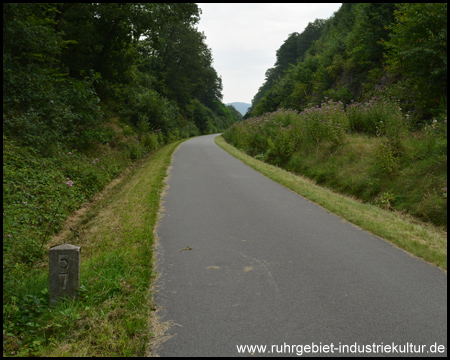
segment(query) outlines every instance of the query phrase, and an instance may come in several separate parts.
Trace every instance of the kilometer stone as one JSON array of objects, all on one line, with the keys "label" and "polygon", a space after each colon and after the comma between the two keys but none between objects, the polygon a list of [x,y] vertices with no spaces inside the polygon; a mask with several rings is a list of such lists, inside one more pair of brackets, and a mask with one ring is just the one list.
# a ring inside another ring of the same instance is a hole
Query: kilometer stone
[{"label": "kilometer stone", "polygon": [[50,303],[54,303],[58,302],[58,299],[64,297],[76,299],[80,283],[81,247],[68,244],[64,244],[51,248],[49,251],[49,274],[50,286],[49,290],[50,298]]}]

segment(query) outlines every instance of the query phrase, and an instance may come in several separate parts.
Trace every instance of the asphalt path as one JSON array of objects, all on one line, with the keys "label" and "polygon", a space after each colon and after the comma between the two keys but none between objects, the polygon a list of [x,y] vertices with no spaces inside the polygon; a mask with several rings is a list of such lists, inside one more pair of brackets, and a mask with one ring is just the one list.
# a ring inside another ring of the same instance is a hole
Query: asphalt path
[{"label": "asphalt path", "polygon": [[[164,204],[165,211],[158,228],[159,245],[157,249],[159,278],[154,298],[160,309],[161,322],[174,322],[167,333],[175,335],[156,349],[159,356],[242,356],[237,347],[247,345],[266,345],[265,355],[317,355],[324,356],[349,355],[338,351],[365,350],[358,355],[399,356],[402,350],[408,351],[407,356],[447,355],[447,275],[441,270],[348,223],[262,175],[228,154],[214,143],[215,134],[191,139],[183,143],[175,153]],[[429,353],[434,350],[444,349],[445,353]],[[254,350],[255,356],[263,353]]]}]

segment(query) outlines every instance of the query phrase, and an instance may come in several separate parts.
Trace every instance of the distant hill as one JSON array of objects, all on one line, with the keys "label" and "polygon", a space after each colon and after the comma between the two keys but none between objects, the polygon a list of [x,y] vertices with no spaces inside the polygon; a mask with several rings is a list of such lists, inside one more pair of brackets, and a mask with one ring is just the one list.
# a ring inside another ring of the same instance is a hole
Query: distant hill
[{"label": "distant hill", "polygon": [[239,102],[232,102],[225,105],[231,105],[237,109],[242,115],[245,115],[247,111],[247,109],[252,105],[250,104]]}]

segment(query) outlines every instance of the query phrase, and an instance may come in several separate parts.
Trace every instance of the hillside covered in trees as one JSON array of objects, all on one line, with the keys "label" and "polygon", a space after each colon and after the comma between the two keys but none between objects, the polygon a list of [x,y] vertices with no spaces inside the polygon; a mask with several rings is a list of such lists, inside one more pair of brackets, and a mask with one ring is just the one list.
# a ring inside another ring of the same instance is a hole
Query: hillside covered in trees
[{"label": "hillside covered in trees", "polygon": [[399,100],[404,112],[410,111],[415,123],[419,124],[441,114],[447,108],[447,3],[414,3],[406,4],[384,3],[345,3],[329,20],[317,19],[309,24],[302,33],[292,33],[276,52],[277,60],[274,66],[266,71],[266,80],[252,100],[252,106],[246,117],[257,116],[283,108],[288,108],[300,111],[311,104],[318,105],[327,97],[348,104],[353,100],[359,102],[367,101],[374,96],[391,96]]},{"label": "hillside covered in trees", "polygon": [[49,155],[57,147],[84,148],[97,141],[108,143],[112,135],[105,127],[105,109],[118,115],[121,121],[136,129],[142,136],[158,131],[165,140],[220,131],[237,119],[221,101],[222,82],[212,65],[211,51],[204,42],[205,36],[195,28],[201,15],[197,4],[111,3],[56,3],[52,4],[4,3],[3,8],[3,124],[5,137]]}]

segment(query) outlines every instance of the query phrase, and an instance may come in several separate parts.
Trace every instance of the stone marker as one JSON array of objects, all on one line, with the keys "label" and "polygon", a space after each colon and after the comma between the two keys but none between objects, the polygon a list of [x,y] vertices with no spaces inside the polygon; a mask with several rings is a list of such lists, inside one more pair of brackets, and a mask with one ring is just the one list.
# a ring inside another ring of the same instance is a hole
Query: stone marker
[{"label": "stone marker", "polygon": [[64,244],[51,248],[49,251],[49,274],[50,286],[49,291],[50,299],[50,303],[56,303],[60,297],[69,297],[74,299],[77,297],[80,284],[81,247],[68,244]]}]

